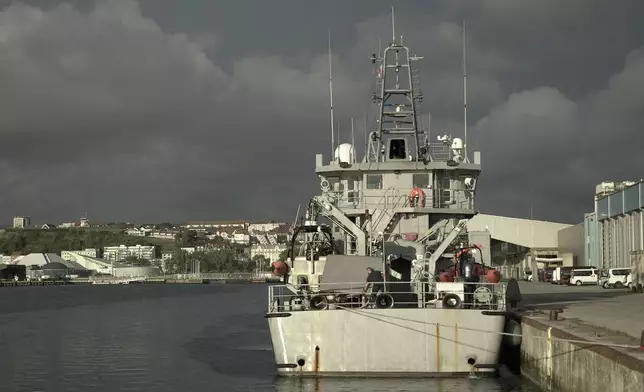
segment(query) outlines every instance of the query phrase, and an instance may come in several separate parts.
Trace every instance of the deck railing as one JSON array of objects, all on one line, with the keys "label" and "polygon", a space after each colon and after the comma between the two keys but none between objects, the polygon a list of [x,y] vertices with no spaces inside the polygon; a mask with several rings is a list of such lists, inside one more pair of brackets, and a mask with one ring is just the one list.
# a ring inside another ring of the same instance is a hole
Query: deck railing
[{"label": "deck railing", "polygon": [[473,282],[384,282],[384,288],[379,294],[373,293],[370,289],[364,292],[365,282],[348,282],[346,283],[322,283],[318,285],[273,285],[269,287],[268,304],[268,313],[276,313],[296,311],[315,311],[347,309],[384,308],[450,308],[496,310],[505,310],[505,285],[501,283]]},{"label": "deck railing", "polygon": [[421,188],[425,194],[424,203],[420,200],[410,200],[410,195],[413,188],[397,188],[350,190],[346,189],[337,191],[333,190],[324,193],[324,195],[330,203],[340,208],[353,208],[364,209],[418,207],[448,209],[474,209],[474,191],[467,189],[460,189],[438,188],[429,186]]}]

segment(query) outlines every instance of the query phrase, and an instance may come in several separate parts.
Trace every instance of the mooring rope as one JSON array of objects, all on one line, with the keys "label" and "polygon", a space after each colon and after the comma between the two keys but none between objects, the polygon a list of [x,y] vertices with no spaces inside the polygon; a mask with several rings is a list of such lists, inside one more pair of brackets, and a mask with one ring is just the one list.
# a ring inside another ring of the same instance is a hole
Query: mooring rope
[{"label": "mooring rope", "polygon": [[[456,328],[461,330],[506,336],[546,340],[576,344],[581,344],[591,346],[606,346],[615,348],[636,349],[644,349],[644,347],[639,345],[625,344],[621,344],[606,342],[600,342],[594,341],[547,337],[548,336],[526,336],[522,334],[486,330],[461,326],[456,324],[451,325],[449,324],[435,323],[419,320],[415,320],[397,316],[379,314],[380,317],[393,319],[426,325],[435,325],[441,327]],[[327,305],[333,305],[339,309],[351,312],[362,316],[371,318],[391,324],[399,326],[418,332],[434,336],[438,336],[425,331],[416,330],[402,325],[396,324],[380,319],[376,316],[369,314],[365,314],[365,312],[346,307],[336,304],[331,304],[324,302]]]}]

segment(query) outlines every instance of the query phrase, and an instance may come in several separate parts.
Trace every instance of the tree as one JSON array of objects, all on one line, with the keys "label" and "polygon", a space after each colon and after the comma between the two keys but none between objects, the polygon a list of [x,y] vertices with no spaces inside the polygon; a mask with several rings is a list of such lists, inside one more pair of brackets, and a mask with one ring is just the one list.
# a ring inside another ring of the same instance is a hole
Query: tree
[{"label": "tree", "polygon": [[133,266],[148,266],[150,265],[150,261],[146,259],[141,259],[136,256],[132,255],[128,255],[124,260],[126,262],[132,265]]},{"label": "tree", "polygon": [[196,245],[198,240],[198,236],[196,231],[192,230],[182,230],[181,232],[176,234],[175,239],[176,244],[178,248],[187,247],[192,247]]},{"label": "tree", "polygon": [[229,242],[227,241],[222,237],[218,235],[212,239],[210,243],[216,248],[219,249],[227,247],[229,244]]},{"label": "tree", "polygon": [[18,253],[22,254],[37,253],[59,253],[64,250],[77,250],[87,248],[101,248],[106,246],[125,245],[133,245],[137,244],[146,245],[156,245],[157,241],[142,237],[136,237],[130,236],[123,232],[117,232],[106,230],[60,229],[51,229],[47,230],[8,230],[0,235],[0,252],[4,254],[9,254]]},{"label": "tree", "polygon": [[[288,259],[290,252],[290,245],[288,248],[283,251],[282,251],[278,257],[280,261],[285,261]],[[300,245],[295,245],[293,250],[294,254],[295,255],[291,257],[297,257],[298,254],[300,250]]]},{"label": "tree", "polygon": [[258,271],[270,271],[271,267],[268,259],[263,255],[254,255],[252,259],[256,266]]}]

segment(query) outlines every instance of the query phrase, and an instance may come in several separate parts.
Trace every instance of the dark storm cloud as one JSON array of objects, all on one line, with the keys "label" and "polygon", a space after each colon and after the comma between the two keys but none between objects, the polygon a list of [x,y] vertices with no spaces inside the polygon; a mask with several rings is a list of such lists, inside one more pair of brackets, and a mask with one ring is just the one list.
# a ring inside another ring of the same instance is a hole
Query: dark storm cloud
[{"label": "dark storm cloud", "polygon": [[[132,0],[55,2],[34,0],[12,5],[6,0],[0,16],[0,128],[3,139],[0,148],[3,194],[0,203],[6,221],[13,214],[29,214],[39,221],[71,220],[86,212],[96,219],[162,220],[248,218],[291,219],[298,205],[316,192],[315,153],[330,154],[326,28],[332,26],[334,54],[334,96],[341,137],[349,141],[349,116],[356,116],[356,140],[360,145],[374,77],[368,58],[377,48],[378,37],[387,42],[390,34],[388,2],[237,1],[233,2]],[[432,135],[462,130],[461,75],[461,20],[467,19],[470,145],[483,149],[484,174],[480,182],[480,206],[485,212],[525,216],[532,210],[537,218],[574,222],[592,207],[593,185],[603,180],[641,178],[644,113],[643,57],[644,29],[636,22],[644,7],[639,1],[491,1],[406,2],[397,7],[397,31],[417,54],[424,56],[421,78],[425,97],[422,113],[431,112]]]}]

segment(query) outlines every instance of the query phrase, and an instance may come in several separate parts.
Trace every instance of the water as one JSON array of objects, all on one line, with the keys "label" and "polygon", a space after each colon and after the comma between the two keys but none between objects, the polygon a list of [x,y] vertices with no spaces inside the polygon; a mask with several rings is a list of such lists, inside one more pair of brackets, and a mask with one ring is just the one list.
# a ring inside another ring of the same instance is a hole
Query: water
[{"label": "water", "polygon": [[[266,286],[262,285],[121,285],[0,288],[0,391],[91,391],[255,391],[310,392],[415,391],[484,392],[513,390],[494,379],[321,379],[288,379],[276,377],[270,341],[263,315],[266,304]],[[524,384],[520,390],[524,392],[537,392],[536,388]]]}]

